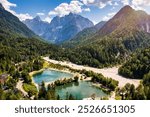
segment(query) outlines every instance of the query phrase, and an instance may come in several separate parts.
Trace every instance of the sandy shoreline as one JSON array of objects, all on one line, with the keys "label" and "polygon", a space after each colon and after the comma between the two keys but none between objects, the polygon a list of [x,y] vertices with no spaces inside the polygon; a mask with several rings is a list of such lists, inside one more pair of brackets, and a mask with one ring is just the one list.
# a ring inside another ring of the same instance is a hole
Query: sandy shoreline
[{"label": "sandy shoreline", "polygon": [[63,61],[65,62],[60,61],[52,60],[47,57],[43,57],[43,59],[54,64],[59,64],[63,66],[67,66],[73,69],[79,70],[83,70],[84,69],[88,71],[92,71],[96,73],[100,73],[104,75],[106,77],[112,78],[113,79],[119,81],[119,87],[123,87],[126,83],[134,84],[136,88],[139,84],[140,82],[140,80],[133,79],[129,79],[121,76],[118,74],[118,67],[106,68],[101,69],[90,67],[88,67],[80,65],[72,64],[74,63]]}]

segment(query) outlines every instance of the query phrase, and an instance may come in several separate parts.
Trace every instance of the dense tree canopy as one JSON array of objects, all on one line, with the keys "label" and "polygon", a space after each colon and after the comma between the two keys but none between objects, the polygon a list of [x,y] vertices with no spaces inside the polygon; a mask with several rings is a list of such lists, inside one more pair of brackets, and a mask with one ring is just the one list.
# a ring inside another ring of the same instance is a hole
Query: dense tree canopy
[{"label": "dense tree canopy", "polygon": [[132,56],[132,58],[123,65],[119,70],[119,74],[120,74],[126,77],[138,79],[142,79],[146,73],[147,74],[150,70],[150,48],[148,48],[141,51],[137,51],[137,53],[136,54]]}]

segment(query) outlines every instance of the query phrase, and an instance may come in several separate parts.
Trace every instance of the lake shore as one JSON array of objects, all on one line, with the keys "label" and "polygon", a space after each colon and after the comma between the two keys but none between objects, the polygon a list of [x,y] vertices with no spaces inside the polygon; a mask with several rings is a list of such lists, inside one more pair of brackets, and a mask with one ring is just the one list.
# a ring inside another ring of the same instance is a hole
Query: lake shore
[{"label": "lake shore", "polygon": [[[79,82],[82,81],[86,82],[91,81],[91,77],[86,77],[82,74],[72,72],[68,70],[60,70],[53,68],[44,68],[38,71],[34,71],[29,73],[29,75],[30,75],[32,79],[32,83],[34,83],[34,84],[38,89],[39,87],[39,85],[35,82],[33,78],[34,76],[35,75],[42,72],[47,69],[51,70],[55,70],[56,71],[69,73],[73,74],[73,75],[72,79],[74,76],[78,76],[79,78]],[[98,88],[105,92],[106,90],[102,88],[100,84],[94,83],[93,82],[91,86],[97,87]],[[45,84],[46,88],[49,84],[54,84],[55,81],[51,81],[49,82],[45,82]],[[103,97],[95,97],[95,100],[99,100]],[[61,79],[57,79],[59,80],[63,80],[65,78],[59,78]]]},{"label": "lake shore", "polygon": [[118,72],[119,67],[118,69],[118,67],[106,68],[101,69],[90,67],[79,65],[69,62],[63,61],[58,61],[50,59],[47,57],[43,57],[44,60],[48,62],[50,62],[54,64],[59,64],[63,66],[67,66],[73,69],[78,70],[82,70],[84,69],[88,71],[92,71],[96,73],[100,73],[104,75],[106,77],[112,78],[113,79],[119,81],[119,85],[120,89],[122,87],[127,83],[134,84],[136,88],[140,83],[140,80],[134,79],[129,79],[119,75]]},{"label": "lake shore", "polygon": [[[43,68],[43,69],[36,71],[30,72],[29,74],[32,80],[32,84],[33,82],[34,84],[38,89],[38,84],[34,81],[33,76],[39,73],[42,73],[44,70],[49,69],[47,70],[52,70],[62,72],[69,73],[73,75],[74,76],[72,77],[79,76],[80,79],[81,77],[81,75],[76,73],[74,73],[68,70],[60,70],[53,68]],[[49,82],[45,82],[45,85],[46,87],[50,84],[54,83],[56,81],[51,81]],[[57,79],[60,80],[65,79],[63,78],[59,78],[61,79]]]}]

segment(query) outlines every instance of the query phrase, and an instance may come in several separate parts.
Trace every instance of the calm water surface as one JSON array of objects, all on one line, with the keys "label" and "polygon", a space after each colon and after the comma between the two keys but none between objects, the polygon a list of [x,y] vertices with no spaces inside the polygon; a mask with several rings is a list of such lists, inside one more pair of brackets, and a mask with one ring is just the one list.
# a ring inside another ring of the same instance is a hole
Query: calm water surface
[{"label": "calm water surface", "polygon": [[73,74],[68,73],[59,71],[46,69],[47,70],[45,70],[41,73],[39,73],[33,76],[33,79],[35,83],[40,84],[43,80],[45,82],[49,82],[57,80],[63,78],[72,78],[73,76]]},{"label": "calm water surface", "polygon": [[[64,86],[57,87],[56,90],[56,94],[60,94],[59,95],[61,99],[66,99],[66,97],[71,94],[72,94],[75,99],[81,100],[81,99],[89,97],[94,94],[95,95],[98,97],[102,97],[107,96],[107,94],[103,92],[103,91],[98,88],[94,86],[93,87],[91,82],[80,81],[79,83],[70,83]],[[46,70],[41,73],[34,75],[33,78],[35,83],[39,84],[43,81],[45,82],[49,82],[57,80],[61,78],[69,78],[73,77],[73,74],[63,72],[52,70]]]}]

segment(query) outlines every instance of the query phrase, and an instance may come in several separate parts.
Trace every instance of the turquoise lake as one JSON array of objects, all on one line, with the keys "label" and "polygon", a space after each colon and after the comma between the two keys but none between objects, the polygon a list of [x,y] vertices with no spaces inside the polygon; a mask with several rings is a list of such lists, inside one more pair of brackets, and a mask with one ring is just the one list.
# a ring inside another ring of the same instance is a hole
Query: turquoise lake
[{"label": "turquoise lake", "polygon": [[[60,86],[56,88],[56,92],[57,96],[59,93],[60,99],[66,99],[67,95],[73,95],[74,98],[78,100],[82,100],[83,98],[87,98],[94,94],[95,94],[96,97],[102,97],[107,96],[107,94],[103,92],[103,91],[98,88],[94,86],[93,87],[91,82],[80,81],[79,83],[70,83],[64,86]],[[38,84],[39,84],[43,81],[45,82],[49,82],[57,80],[61,78],[69,78],[73,77],[73,75],[69,73],[62,72],[53,70],[46,70],[41,73],[39,73],[33,76],[34,82]]]},{"label": "turquoise lake", "polygon": [[42,81],[47,82],[49,82],[57,80],[63,78],[72,78],[73,76],[74,75],[66,72],[63,72],[59,71],[46,69],[45,71],[44,69],[44,71],[33,76],[33,79],[36,84],[40,84]]},{"label": "turquoise lake", "polygon": [[87,98],[92,96],[93,94],[97,97],[102,97],[107,96],[107,94],[103,92],[103,91],[98,88],[94,86],[93,87],[91,82],[81,81],[78,83],[71,83],[64,86],[57,87],[56,90],[57,94],[59,94],[61,100],[62,99],[66,99],[67,95],[71,95],[69,94],[73,95],[74,98],[78,100],[82,100],[83,98]]}]

